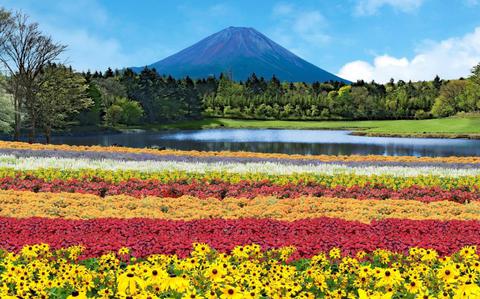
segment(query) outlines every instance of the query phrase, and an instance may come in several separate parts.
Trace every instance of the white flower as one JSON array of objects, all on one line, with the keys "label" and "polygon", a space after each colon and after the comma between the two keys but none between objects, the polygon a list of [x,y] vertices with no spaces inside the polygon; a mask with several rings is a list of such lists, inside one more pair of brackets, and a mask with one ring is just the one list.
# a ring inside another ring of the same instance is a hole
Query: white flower
[{"label": "white flower", "polygon": [[340,174],[375,175],[389,175],[399,177],[410,177],[422,175],[431,175],[445,177],[476,176],[480,176],[480,169],[463,169],[447,168],[428,166],[413,166],[409,167],[403,166],[350,166],[343,164],[331,164],[291,165],[283,163],[266,162],[236,163],[212,162],[213,163],[201,162],[152,161],[142,161],[100,160],[80,158],[55,158],[33,157],[18,159],[10,155],[0,155],[0,167],[5,168],[12,168],[18,170],[31,170],[43,168],[50,168],[70,170],[86,169],[121,170],[134,170],[144,172],[181,171],[198,173],[213,172],[240,173],[255,173],[281,175],[286,175],[295,173],[318,174],[325,174],[329,175]]}]

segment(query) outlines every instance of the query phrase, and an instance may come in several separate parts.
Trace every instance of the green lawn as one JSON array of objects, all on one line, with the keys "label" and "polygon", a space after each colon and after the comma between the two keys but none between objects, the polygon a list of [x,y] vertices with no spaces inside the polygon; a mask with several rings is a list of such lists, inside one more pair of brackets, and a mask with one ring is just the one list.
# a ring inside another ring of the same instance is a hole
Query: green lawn
[{"label": "green lawn", "polygon": [[466,137],[465,135],[472,137],[478,137],[480,134],[480,117],[472,117],[468,118],[452,118],[421,120],[396,120],[374,121],[276,121],[221,119],[206,119],[198,121],[179,122],[174,124],[148,127],[145,129],[186,129],[223,128],[267,128],[290,129],[350,129],[360,134],[377,135],[402,135],[409,136]]}]

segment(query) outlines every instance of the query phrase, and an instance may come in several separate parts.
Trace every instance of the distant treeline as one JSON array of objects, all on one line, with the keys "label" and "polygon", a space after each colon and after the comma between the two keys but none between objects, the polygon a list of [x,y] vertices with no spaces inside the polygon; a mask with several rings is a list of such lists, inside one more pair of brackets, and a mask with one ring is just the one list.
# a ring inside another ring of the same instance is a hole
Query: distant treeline
[{"label": "distant treeline", "polygon": [[473,68],[471,77],[465,79],[443,81],[437,76],[431,81],[414,82],[392,81],[386,84],[359,81],[350,85],[338,82],[314,83],[310,84],[281,82],[275,77],[269,79],[259,78],[253,73],[245,82],[236,82],[225,76],[193,80],[188,77],[178,80],[168,76],[161,76],[153,69],[146,68],[137,75],[129,69],[122,72],[109,69],[105,72],[82,73],[89,85],[88,92],[95,105],[79,113],[78,120],[81,125],[152,124],[212,117],[243,118],[249,119],[324,120],[420,119],[455,115],[459,112],[475,112],[480,110],[480,65]]}]

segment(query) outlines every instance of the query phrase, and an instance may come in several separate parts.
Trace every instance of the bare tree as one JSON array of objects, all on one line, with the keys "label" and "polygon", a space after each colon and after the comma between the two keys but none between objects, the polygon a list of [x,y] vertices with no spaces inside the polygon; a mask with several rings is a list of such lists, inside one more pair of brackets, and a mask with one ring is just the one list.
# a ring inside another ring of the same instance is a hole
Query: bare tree
[{"label": "bare tree", "polygon": [[15,131],[14,136],[15,140],[19,140],[22,119],[20,113],[25,110],[30,129],[29,138],[30,143],[35,139],[37,122],[38,117],[36,107],[37,94],[41,83],[38,79],[43,68],[48,64],[56,60],[61,53],[66,49],[66,46],[54,42],[51,37],[43,34],[39,29],[38,23],[30,22],[28,16],[20,12],[12,13],[0,9],[0,62],[5,68],[10,78],[11,86],[11,92],[14,98],[15,120]]},{"label": "bare tree", "polygon": [[[5,35],[3,33],[9,30],[10,27],[12,23],[11,13],[7,11],[2,8],[0,8],[0,34],[0,38],[3,38]],[[3,42],[4,41],[0,39],[0,41],[1,41]]]}]

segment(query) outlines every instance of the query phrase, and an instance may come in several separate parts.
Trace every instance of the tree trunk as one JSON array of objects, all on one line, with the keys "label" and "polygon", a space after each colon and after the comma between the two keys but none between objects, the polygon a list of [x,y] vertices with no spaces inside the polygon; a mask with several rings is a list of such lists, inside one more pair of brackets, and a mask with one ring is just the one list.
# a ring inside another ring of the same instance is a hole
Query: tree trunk
[{"label": "tree trunk", "polygon": [[31,117],[30,123],[31,122],[30,126],[30,130],[28,140],[29,143],[34,143],[36,134],[36,122],[35,117]]},{"label": "tree trunk", "polygon": [[20,114],[19,112],[15,112],[15,122],[14,135],[14,139],[15,141],[19,141],[21,136],[21,119]]},{"label": "tree trunk", "polygon": [[21,116],[20,112],[21,106],[20,108],[21,99],[19,93],[18,87],[18,83],[15,83],[14,94],[13,92],[14,106],[14,138],[15,142],[20,140],[21,132]]},{"label": "tree trunk", "polygon": [[31,85],[25,84],[26,88],[25,101],[25,107],[28,112],[29,117],[28,117],[30,124],[30,130],[28,138],[28,142],[30,143],[34,143],[35,141],[36,135],[37,117],[38,115],[36,110],[35,95],[33,92],[33,89]]},{"label": "tree trunk", "polygon": [[50,144],[51,142],[51,130],[48,126],[45,130],[45,132],[46,144]]}]

